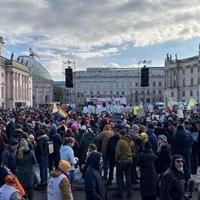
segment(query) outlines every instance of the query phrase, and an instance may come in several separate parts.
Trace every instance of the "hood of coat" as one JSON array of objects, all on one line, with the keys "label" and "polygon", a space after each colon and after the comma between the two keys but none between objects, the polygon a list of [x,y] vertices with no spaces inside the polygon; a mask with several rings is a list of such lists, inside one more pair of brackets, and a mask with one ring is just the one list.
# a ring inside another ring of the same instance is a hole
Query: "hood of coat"
[{"label": "hood of coat", "polygon": [[69,146],[67,145],[62,145],[60,149],[61,152],[68,151],[69,149],[73,149]]},{"label": "hood of coat", "polygon": [[125,136],[121,136],[121,139],[125,140],[129,143],[133,142],[133,140],[131,136],[132,135],[123,135]]},{"label": "hood of coat", "polygon": [[62,174],[62,172],[58,170],[55,170],[50,172],[50,176],[55,178]]}]

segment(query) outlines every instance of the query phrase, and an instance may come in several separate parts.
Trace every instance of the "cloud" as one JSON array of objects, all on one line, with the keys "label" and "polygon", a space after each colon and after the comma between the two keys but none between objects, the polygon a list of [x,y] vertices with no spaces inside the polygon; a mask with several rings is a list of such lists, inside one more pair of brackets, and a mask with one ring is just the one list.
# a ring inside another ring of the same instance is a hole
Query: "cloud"
[{"label": "cloud", "polygon": [[[87,1],[73,0],[2,0],[0,8],[1,17],[0,22],[0,35],[4,36],[7,45],[23,45],[30,46],[38,51],[44,58],[44,60],[51,59],[62,60],[62,55],[67,55],[71,53],[80,58],[82,63],[87,64],[93,61],[99,61],[96,63],[104,63],[101,59],[111,55],[116,56],[127,49],[127,44],[131,44],[133,48],[156,44],[174,40],[185,40],[191,38],[200,36],[200,25],[199,20],[200,14],[200,6],[198,0],[193,0],[189,1],[185,0],[174,1],[164,0],[100,0]],[[52,66],[57,63],[51,60]],[[47,67],[52,69],[54,67]]]}]

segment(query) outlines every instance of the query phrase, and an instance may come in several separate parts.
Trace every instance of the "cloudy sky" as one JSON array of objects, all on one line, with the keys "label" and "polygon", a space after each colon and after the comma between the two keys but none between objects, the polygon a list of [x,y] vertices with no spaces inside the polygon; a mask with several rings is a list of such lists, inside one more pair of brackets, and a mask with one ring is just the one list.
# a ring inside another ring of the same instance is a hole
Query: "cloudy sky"
[{"label": "cloudy sky", "polygon": [[200,42],[200,7],[199,0],[99,0],[0,0],[0,35],[3,36],[5,43],[4,56],[9,57],[12,51],[16,56],[29,54],[28,48],[32,48],[40,57],[39,61],[47,68],[54,80],[61,80],[62,74],[62,61],[75,60],[76,70],[91,67],[115,66],[124,67],[133,67],[138,65],[138,60],[152,60],[152,66],[163,66],[166,53],[170,53],[174,56],[177,52],[178,58],[190,57],[198,54],[198,46]]}]

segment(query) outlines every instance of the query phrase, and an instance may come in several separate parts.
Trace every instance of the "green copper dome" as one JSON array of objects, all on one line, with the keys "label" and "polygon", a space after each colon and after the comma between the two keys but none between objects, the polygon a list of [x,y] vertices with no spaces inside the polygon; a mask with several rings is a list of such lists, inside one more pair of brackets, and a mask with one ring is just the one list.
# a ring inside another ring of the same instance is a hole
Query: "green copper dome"
[{"label": "green copper dome", "polygon": [[29,68],[33,75],[40,76],[48,80],[52,80],[51,76],[45,67],[33,58],[32,58],[28,56],[20,56],[17,58],[17,62],[18,62],[25,65]]}]

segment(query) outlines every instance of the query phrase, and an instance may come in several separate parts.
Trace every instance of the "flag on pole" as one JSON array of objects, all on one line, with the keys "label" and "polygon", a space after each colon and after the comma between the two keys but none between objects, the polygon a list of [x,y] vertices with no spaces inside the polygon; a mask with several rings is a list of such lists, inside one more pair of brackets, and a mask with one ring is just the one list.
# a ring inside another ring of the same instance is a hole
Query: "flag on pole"
[{"label": "flag on pole", "polygon": [[58,106],[58,109],[57,116],[63,118],[67,118],[68,114],[67,113],[65,110]]},{"label": "flag on pole", "polygon": [[56,104],[54,103],[52,106],[52,114],[53,114],[58,112],[58,108]]},{"label": "flag on pole", "polygon": [[177,103],[171,98],[172,97],[167,96],[167,106],[170,107],[171,107]]},{"label": "flag on pole", "polygon": [[196,106],[197,102],[194,98],[190,98],[187,108],[187,110],[192,110],[190,109],[194,106]]},{"label": "flag on pole", "polygon": [[133,115],[137,115],[136,116],[139,114],[140,110],[140,106],[136,105],[133,105],[132,109]]}]

